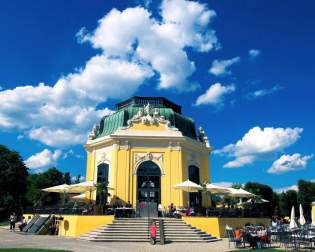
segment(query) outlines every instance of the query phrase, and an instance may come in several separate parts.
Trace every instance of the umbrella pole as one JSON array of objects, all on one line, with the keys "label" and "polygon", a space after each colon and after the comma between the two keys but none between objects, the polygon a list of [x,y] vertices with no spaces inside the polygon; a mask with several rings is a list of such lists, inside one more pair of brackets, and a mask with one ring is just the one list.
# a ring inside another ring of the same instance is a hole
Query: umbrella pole
[{"label": "umbrella pole", "polygon": [[90,186],[90,188],[89,201],[91,205],[91,196],[92,190]]}]

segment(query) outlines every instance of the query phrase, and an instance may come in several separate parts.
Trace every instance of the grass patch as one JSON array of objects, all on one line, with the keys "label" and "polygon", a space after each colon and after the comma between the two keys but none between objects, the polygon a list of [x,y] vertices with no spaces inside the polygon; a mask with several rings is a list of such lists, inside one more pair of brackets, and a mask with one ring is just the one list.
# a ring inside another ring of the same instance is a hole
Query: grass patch
[{"label": "grass patch", "polygon": [[8,226],[9,224],[9,222],[0,222],[0,226]]},{"label": "grass patch", "polygon": [[0,252],[70,252],[72,251],[62,250],[56,250],[44,249],[40,249],[24,248],[8,248],[4,249],[0,249]]},{"label": "grass patch", "polygon": [[[284,251],[286,250],[280,249],[270,249],[266,248],[268,249],[262,249],[263,252],[279,252]],[[235,250],[232,252],[242,252],[250,250],[253,250],[251,249],[241,249],[239,250]],[[290,250],[293,252],[302,252],[299,250]]]}]

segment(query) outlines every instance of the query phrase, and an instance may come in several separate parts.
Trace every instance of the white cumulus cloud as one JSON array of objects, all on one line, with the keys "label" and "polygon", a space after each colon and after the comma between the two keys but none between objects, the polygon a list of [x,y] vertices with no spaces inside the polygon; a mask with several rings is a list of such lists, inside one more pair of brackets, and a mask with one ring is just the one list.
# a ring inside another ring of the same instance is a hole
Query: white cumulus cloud
[{"label": "white cumulus cloud", "polygon": [[231,93],[235,91],[236,88],[235,87],[233,84],[224,86],[220,83],[216,83],[212,85],[211,85],[206,92],[198,97],[195,104],[198,106],[198,105],[207,104],[215,106],[222,106],[226,95]]},{"label": "white cumulus cloud", "polygon": [[251,59],[252,58],[253,59],[259,56],[261,52],[259,51],[261,50],[255,49],[250,49],[248,53]]},{"label": "white cumulus cloud", "polygon": [[191,1],[179,0],[164,0],[161,5],[159,19],[152,17],[150,11],[142,7],[128,8],[121,11],[113,9],[100,19],[95,30],[89,33],[84,27],[78,32],[77,37],[81,43],[87,42],[97,49],[101,49],[99,54],[92,57],[80,68],[72,73],[63,76],[55,83],[51,85],[44,84],[20,86],[0,91],[0,129],[16,129],[26,136],[50,146],[59,148],[75,144],[82,144],[93,124],[112,112],[108,109],[98,109],[98,105],[110,98],[119,99],[125,98],[133,94],[147,80],[156,75],[159,79],[158,87],[163,89],[172,88],[182,91],[194,90],[199,84],[189,81],[190,77],[196,68],[194,62],[189,59],[186,49],[189,48],[199,52],[207,52],[219,46],[215,32],[210,26],[211,22],[216,15],[214,11],[209,9],[206,4]]},{"label": "white cumulus cloud", "polygon": [[212,62],[212,65],[210,69],[209,68],[209,73],[210,73],[216,76],[225,75],[231,74],[232,73],[230,69],[230,67],[234,64],[238,63],[240,61],[240,57],[234,57],[234,58],[226,60],[217,60],[217,59]]},{"label": "white cumulus cloud", "polygon": [[268,173],[279,174],[285,173],[287,172],[294,171],[306,168],[308,162],[313,156],[314,155],[309,155],[303,156],[298,153],[296,153],[292,155],[282,155],[278,160],[274,161],[272,165],[267,171]]},{"label": "white cumulus cloud", "polygon": [[283,87],[279,85],[276,85],[271,88],[269,89],[263,89],[257,90],[253,92],[247,94],[247,98],[252,99],[265,96],[279,91],[282,89],[283,89]]},{"label": "white cumulus cloud", "polygon": [[55,165],[62,153],[61,150],[56,150],[53,152],[47,149],[44,149],[44,150],[31,156],[25,161],[25,165],[29,168],[32,169],[36,169],[47,168],[47,167]]},{"label": "white cumulus cloud", "polygon": [[278,152],[282,151],[293,144],[299,139],[301,134],[304,130],[301,128],[277,128],[269,127],[263,128],[257,127],[253,127],[239,140],[234,144],[230,144],[218,150],[214,151],[215,154],[226,154],[235,158],[231,161],[225,164],[224,167],[231,168],[240,167],[246,165],[251,164],[257,160],[272,157]]}]

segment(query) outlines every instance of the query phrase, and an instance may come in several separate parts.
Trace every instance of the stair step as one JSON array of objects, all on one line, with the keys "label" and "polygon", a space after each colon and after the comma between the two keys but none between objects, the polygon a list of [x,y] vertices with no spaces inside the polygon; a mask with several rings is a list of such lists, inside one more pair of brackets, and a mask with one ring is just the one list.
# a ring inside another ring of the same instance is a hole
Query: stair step
[{"label": "stair step", "polygon": [[[90,232],[81,236],[80,239],[98,242],[147,242],[150,240],[149,233],[149,227],[152,220],[156,221],[157,229],[157,241],[160,237],[159,223],[158,219],[138,218],[120,218],[114,220],[113,223],[105,225]],[[183,242],[210,242],[218,240],[217,238],[210,235],[186,223],[182,220],[176,219],[168,219],[163,219],[164,235],[166,241]]]}]

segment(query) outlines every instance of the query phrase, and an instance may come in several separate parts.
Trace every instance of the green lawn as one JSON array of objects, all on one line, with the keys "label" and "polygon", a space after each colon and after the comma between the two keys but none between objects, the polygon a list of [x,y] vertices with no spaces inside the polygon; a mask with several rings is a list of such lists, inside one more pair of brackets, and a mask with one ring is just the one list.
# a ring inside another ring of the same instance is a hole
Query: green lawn
[{"label": "green lawn", "polygon": [[0,249],[0,252],[70,252],[72,251],[61,250],[57,250],[41,249],[35,249],[19,248],[9,248],[5,249]]},{"label": "green lawn", "polygon": [[0,226],[8,226],[9,224],[9,222],[0,222]]},{"label": "green lawn", "polygon": [[[286,250],[280,249],[263,249],[260,251],[265,252],[279,252],[284,251]],[[234,250],[233,252],[242,252],[251,250],[253,249],[242,249],[238,250]],[[289,250],[292,252],[301,252],[298,250]]]}]

